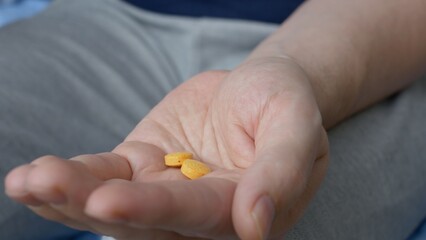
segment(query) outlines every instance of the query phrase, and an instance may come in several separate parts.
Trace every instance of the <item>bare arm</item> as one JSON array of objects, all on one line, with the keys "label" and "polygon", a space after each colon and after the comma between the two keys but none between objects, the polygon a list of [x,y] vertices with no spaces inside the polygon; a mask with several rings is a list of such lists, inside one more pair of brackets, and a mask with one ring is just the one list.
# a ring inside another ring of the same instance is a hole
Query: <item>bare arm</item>
[{"label": "bare arm", "polygon": [[289,20],[283,23],[279,30],[264,41],[252,54],[249,59],[265,57],[289,56],[299,63],[310,77],[322,115],[325,127],[330,127],[354,113],[401,89],[417,78],[426,71],[426,0],[403,1],[399,0],[358,0],[354,1],[344,0],[312,0],[306,2]]}]

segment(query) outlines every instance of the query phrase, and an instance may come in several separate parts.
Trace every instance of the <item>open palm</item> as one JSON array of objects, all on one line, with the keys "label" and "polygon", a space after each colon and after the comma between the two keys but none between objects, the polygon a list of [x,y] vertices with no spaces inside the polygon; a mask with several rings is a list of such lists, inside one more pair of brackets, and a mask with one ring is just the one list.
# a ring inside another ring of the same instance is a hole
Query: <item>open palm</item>
[{"label": "open palm", "polygon": [[[19,167],[10,173],[6,180],[6,186],[9,196],[29,206],[38,214],[74,227],[93,231],[123,239],[196,239],[200,238],[219,239],[264,239],[270,230],[272,236],[281,236],[298,218],[318,187],[326,168],[328,157],[327,137],[321,125],[321,118],[309,82],[301,69],[289,59],[259,59],[245,63],[232,72],[220,71],[207,72],[196,76],[169,93],[136,127],[122,143],[109,153],[77,156],[71,161],[63,161],[57,157],[48,156],[37,159],[31,164]],[[195,159],[205,162],[213,171],[199,180],[187,180],[178,169],[166,167],[163,160],[164,154],[177,151],[188,151],[193,153]]]}]

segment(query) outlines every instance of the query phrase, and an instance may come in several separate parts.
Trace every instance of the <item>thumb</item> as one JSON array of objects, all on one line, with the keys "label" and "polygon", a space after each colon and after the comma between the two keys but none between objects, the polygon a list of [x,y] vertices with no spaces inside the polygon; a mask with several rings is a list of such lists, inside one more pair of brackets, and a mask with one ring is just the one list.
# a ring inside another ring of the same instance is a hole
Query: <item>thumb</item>
[{"label": "thumb", "polygon": [[308,183],[315,160],[320,153],[323,132],[320,121],[316,121],[315,118],[282,118],[280,122],[276,119],[263,129],[256,139],[256,147],[255,162],[243,176],[238,185],[235,194],[233,205],[233,222],[237,233],[241,239],[252,240],[267,239],[269,235],[281,236],[293,224],[294,219],[290,218],[289,212],[304,192]]}]

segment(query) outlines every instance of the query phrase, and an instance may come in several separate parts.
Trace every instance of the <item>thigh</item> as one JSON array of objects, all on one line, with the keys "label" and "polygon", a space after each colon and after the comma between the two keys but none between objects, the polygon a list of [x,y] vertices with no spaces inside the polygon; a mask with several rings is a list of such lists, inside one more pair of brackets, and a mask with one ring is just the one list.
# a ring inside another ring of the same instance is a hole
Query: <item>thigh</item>
[{"label": "thigh", "polygon": [[0,129],[5,140],[1,142],[3,159],[34,157],[48,152],[68,156],[83,152],[108,150],[120,141],[145,114],[169,91],[182,80],[179,74],[168,58],[160,53],[161,47],[155,40],[155,32],[149,29],[146,23],[134,18],[126,12],[128,6],[123,6],[119,1],[99,0],[85,1],[81,0],[69,1],[62,0],[54,3],[46,12],[28,21],[23,21],[0,30],[0,70],[1,122]]},{"label": "thigh", "polygon": [[313,202],[303,218],[293,231],[288,235],[290,239],[407,239],[426,215],[426,182],[423,177],[426,172],[426,129],[424,125],[426,121],[426,77],[417,82],[409,88],[357,115],[333,129],[329,133],[331,152],[330,165],[327,177]]},{"label": "thigh", "polygon": [[[119,1],[109,0],[63,0],[54,2],[48,10],[35,18],[8,26],[0,30],[0,172],[2,178],[13,168],[21,164],[27,163],[41,155],[52,154],[68,157],[80,154],[108,151],[118,144],[145,114],[171,89],[182,81],[180,70],[174,64],[167,52],[156,39],[164,39],[163,30],[154,27],[154,21],[149,17],[143,17],[134,9]],[[71,233],[65,228],[43,221],[24,208],[13,203],[3,194],[4,188],[2,183],[0,199],[0,239],[47,239],[54,236],[66,237],[60,234]],[[175,37],[175,43],[180,42],[179,37]]]}]

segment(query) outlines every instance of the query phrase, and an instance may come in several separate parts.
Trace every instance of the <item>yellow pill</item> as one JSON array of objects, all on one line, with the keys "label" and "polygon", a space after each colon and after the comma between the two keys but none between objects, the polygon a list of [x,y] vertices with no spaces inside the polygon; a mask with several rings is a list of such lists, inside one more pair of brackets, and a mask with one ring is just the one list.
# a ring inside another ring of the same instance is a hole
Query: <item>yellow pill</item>
[{"label": "yellow pill", "polygon": [[186,152],[174,152],[176,153],[172,153],[165,155],[165,165],[167,166],[176,167],[180,167],[185,160],[190,159],[193,157],[192,153]]},{"label": "yellow pill", "polygon": [[196,179],[205,175],[212,171],[210,169],[206,164],[205,164],[199,161],[197,161],[192,159],[188,159],[184,161],[181,167],[181,172],[187,177],[191,179]]}]

